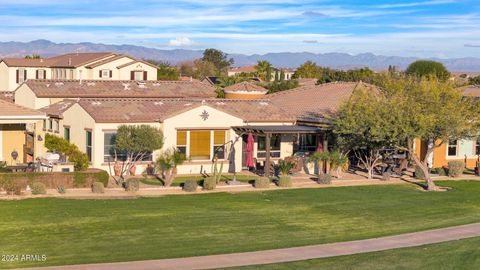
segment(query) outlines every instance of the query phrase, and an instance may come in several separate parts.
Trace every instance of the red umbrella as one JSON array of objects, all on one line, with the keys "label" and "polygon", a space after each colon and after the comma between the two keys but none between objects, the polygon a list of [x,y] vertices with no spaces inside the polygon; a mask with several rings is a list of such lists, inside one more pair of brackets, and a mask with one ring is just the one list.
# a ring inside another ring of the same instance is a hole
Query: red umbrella
[{"label": "red umbrella", "polygon": [[253,133],[249,133],[247,138],[246,153],[246,166],[249,167],[254,167],[253,153],[254,149],[254,138],[252,134]]}]

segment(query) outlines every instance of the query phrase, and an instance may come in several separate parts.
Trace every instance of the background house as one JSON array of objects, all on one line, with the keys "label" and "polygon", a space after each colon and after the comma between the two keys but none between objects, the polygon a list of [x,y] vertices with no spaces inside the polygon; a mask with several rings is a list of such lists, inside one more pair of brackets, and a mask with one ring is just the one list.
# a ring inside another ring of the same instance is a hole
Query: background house
[{"label": "background house", "polygon": [[29,79],[77,80],[127,80],[148,81],[157,80],[157,67],[147,62],[123,54],[105,53],[72,53],[44,59],[6,58],[0,60],[0,91],[13,91],[24,82]]}]

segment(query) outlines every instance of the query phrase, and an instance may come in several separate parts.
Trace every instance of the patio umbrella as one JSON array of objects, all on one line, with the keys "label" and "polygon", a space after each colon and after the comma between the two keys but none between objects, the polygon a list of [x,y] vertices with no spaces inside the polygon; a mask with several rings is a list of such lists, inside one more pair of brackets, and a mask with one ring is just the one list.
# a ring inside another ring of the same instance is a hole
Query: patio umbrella
[{"label": "patio umbrella", "polygon": [[246,153],[246,166],[250,168],[250,167],[254,167],[253,153],[254,147],[254,138],[252,134],[253,133],[249,133],[247,138]]}]

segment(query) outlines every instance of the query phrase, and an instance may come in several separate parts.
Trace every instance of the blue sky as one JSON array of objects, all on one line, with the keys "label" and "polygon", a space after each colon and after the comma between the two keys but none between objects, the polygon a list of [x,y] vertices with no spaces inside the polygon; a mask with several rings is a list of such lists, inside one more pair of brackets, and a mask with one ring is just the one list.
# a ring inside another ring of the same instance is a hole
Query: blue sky
[{"label": "blue sky", "polygon": [[234,0],[230,1],[212,0],[155,1],[149,0],[128,1],[124,0],[111,1],[85,0],[0,0],[0,41],[29,41],[37,39],[47,39],[56,42],[96,42],[112,44],[131,44],[166,49],[200,49],[215,47],[230,53],[261,54],[269,52],[300,52],[305,51],[317,53],[334,52],[344,52],[354,54],[369,52],[385,55],[452,58],[473,56],[480,57],[480,0],[420,0],[308,1],[282,0],[274,1]]}]

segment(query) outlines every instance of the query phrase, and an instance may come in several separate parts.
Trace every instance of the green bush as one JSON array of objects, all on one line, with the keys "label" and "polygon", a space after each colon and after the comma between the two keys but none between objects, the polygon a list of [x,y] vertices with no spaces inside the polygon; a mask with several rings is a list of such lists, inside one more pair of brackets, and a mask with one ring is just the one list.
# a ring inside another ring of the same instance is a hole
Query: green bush
[{"label": "green bush", "polygon": [[99,182],[94,182],[92,185],[92,192],[95,193],[104,193],[104,187],[103,183]]},{"label": "green bush", "polygon": [[135,192],[139,190],[140,182],[138,179],[132,178],[133,179],[128,179],[126,182],[126,191]]},{"label": "green bush", "polygon": [[78,188],[79,187],[83,187],[85,185],[86,181],[86,174],[84,173],[78,172],[74,172],[74,186]]},{"label": "green bush", "polygon": [[292,187],[293,183],[291,177],[287,176],[280,176],[278,180],[278,183],[277,183],[279,187]]},{"label": "green bush", "polygon": [[270,184],[270,179],[267,177],[260,177],[256,179],[254,183],[255,188],[269,188]]},{"label": "green bush", "polygon": [[45,184],[38,182],[34,182],[31,186],[31,194],[34,195],[46,194],[46,188]]},{"label": "green bush", "polygon": [[45,146],[49,151],[62,153],[68,156],[68,160],[73,163],[75,170],[79,171],[87,169],[89,165],[88,156],[84,153],[79,150],[77,146],[71,143],[65,139],[51,134],[45,134]]},{"label": "green bush", "polygon": [[331,182],[331,175],[329,174],[324,174],[326,173],[318,175],[317,182],[319,184],[330,184]]},{"label": "green bush", "polygon": [[103,183],[106,188],[108,186],[109,178],[110,178],[109,174],[105,171],[101,171],[99,172],[93,173],[93,178],[94,176],[95,181]]},{"label": "green bush", "polygon": [[448,164],[448,175],[451,177],[456,177],[460,176],[463,172],[465,168],[465,163],[462,161],[454,160],[456,161],[449,161]]},{"label": "green bush", "polygon": [[67,193],[66,192],[66,189],[64,185],[59,185],[57,188],[58,193],[63,194]]},{"label": "green bush", "polygon": [[415,178],[423,180],[425,179],[425,175],[422,169],[418,166],[416,166],[415,169]]},{"label": "green bush", "polygon": [[183,190],[187,192],[195,192],[197,190],[198,184],[196,180],[186,180],[184,184],[183,185]]},{"label": "green bush", "polygon": [[208,177],[204,179],[203,184],[203,189],[206,190],[212,190],[216,188],[216,178],[214,177]]},{"label": "green bush", "polygon": [[0,187],[4,190],[5,190],[8,195],[21,195],[23,189],[27,188],[26,187],[22,182],[16,181],[12,174],[7,173],[2,175],[0,181]]}]

